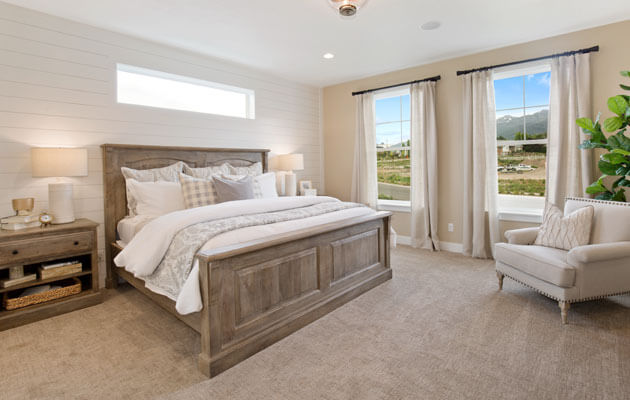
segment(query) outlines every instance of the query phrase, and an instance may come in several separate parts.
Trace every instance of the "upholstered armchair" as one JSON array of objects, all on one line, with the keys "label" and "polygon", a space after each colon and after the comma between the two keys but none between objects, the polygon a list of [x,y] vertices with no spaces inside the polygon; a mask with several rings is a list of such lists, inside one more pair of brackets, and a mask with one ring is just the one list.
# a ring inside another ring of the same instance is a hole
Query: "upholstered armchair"
[{"label": "upholstered armchair", "polygon": [[531,228],[512,230],[505,233],[508,243],[498,243],[495,249],[496,269],[500,291],[503,287],[503,278],[507,277],[533,289],[546,296],[558,301],[561,312],[562,323],[567,324],[567,314],[570,304],[622,294],[630,293],[630,203],[625,203],[575,198],[567,198],[563,215],[568,215],[579,208],[589,205],[594,206],[594,211],[589,245],[575,247],[568,251],[559,249],[534,245],[538,232],[538,228]]}]

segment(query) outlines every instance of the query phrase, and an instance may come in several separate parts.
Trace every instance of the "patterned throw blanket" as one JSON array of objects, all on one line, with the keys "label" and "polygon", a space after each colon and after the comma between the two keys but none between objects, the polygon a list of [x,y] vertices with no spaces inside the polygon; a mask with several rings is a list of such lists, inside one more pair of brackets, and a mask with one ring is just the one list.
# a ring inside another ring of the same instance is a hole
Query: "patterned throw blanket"
[{"label": "patterned throw blanket", "polygon": [[173,299],[177,298],[192,269],[195,255],[209,240],[220,234],[242,228],[276,223],[307,218],[342,210],[363,206],[355,203],[339,202],[326,202],[309,206],[274,212],[246,215],[198,223],[187,227],[179,231],[173,239],[163,259],[153,274],[144,278],[147,284],[157,288],[166,293]]}]

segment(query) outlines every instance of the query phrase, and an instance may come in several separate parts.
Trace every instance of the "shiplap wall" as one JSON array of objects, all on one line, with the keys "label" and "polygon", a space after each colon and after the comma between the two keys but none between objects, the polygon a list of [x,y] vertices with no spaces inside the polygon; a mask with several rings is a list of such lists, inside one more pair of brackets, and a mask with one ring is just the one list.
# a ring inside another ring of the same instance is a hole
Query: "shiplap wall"
[{"label": "shiplap wall", "polygon": [[[291,82],[238,65],[104,30],[0,2],[0,217],[13,213],[10,203],[11,198],[35,197],[37,210],[47,209],[47,184],[55,178],[32,178],[30,168],[30,148],[34,146],[66,146],[87,147],[89,156],[89,176],[80,178],[68,178],[74,182],[76,215],[103,223],[103,200],[101,144],[110,143],[219,147],[270,148],[273,154],[296,152],[305,154],[305,170],[297,172],[299,179],[311,179],[315,187],[322,189],[320,89]],[[123,63],[255,90],[256,120],[249,120],[120,104],[116,103],[116,63]],[[99,248],[102,255],[104,244],[102,224],[99,228]],[[101,283],[104,278],[104,269],[101,262]]]}]

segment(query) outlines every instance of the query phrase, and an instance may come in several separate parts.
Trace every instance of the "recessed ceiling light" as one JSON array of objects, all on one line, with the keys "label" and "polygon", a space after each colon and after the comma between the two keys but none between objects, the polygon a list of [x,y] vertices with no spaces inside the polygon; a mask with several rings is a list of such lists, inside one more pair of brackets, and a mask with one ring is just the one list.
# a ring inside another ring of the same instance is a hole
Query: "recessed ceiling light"
[{"label": "recessed ceiling light", "polygon": [[421,25],[421,29],[426,30],[434,30],[440,27],[441,25],[442,24],[438,21],[430,21]]},{"label": "recessed ceiling light", "polygon": [[334,54],[330,53],[325,53],[323,56],[324,59],[332,59],[336,56]]}]

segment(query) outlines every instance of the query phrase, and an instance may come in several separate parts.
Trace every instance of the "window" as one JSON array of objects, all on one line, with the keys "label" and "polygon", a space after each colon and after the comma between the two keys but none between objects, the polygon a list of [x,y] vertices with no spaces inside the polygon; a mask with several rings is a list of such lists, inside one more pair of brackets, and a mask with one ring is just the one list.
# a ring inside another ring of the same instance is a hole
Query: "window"
[{"label": "window", "polygon": [[410,206],[410,122],[410,102],[409,89],[405,88],[381,92],[375,96],[375,119],[377,155],[378,193],[379,205],[405,209]]},{"label": "window", "polygon": [[122,103],[177,110],[188,111],[251,119],[255,119],[254,108],[254,91],[220,84],[193,78],[126,65],[117,64],[117,102]]},{"label": "window", "polygon": [[499,206],[500,211],[528,213],[535,215],[540,214],[544,206],[546,175],[547,128],[548,124],[550,69],[549,64],[496,73],[494,82],[495,92],[496,111]]}]

